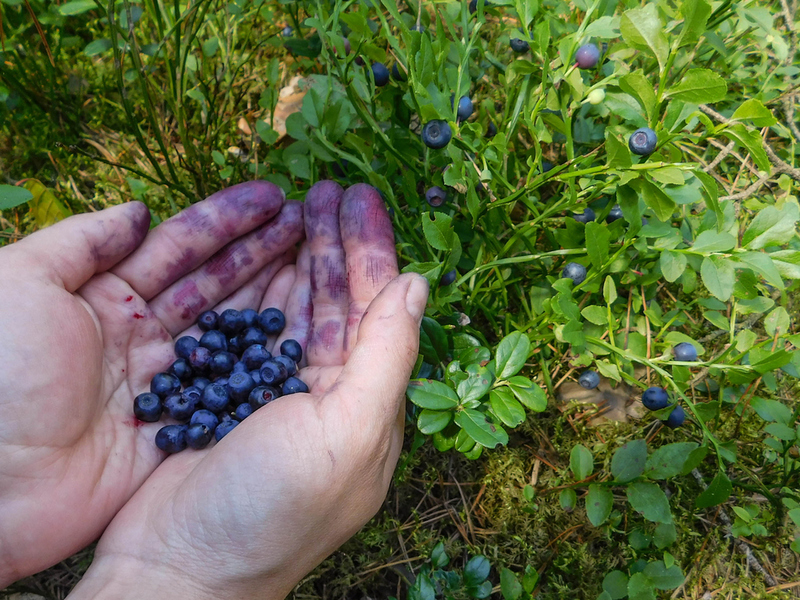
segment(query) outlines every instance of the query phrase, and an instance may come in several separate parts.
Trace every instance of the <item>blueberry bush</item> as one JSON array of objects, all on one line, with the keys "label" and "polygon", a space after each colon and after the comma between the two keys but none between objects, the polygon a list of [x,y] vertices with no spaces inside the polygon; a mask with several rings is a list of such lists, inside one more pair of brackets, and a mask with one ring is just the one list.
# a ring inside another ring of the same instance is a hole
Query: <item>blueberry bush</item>
[{"label": "blueberry bush", "polygon": [[[642,599],[727,594],[776,598],[793,593],[800,553],[800,404],[795,400],[800,374],[800,336],[793,318],[800,276],[797,95],[797,1],[678,0],[479,0],[418,3],[414,0],[191,0],[187,1],[1,0],[0,159],[6,179],[0,186],[0,234],[6,243],[72,214],[132,199],[147,201],[156,223],[212,191],[251,178],[269,179],[297,199],[318,179],[371,183],[382,193],[393,216],[402,268],[424,275],[432,285],[414,378],[409,384],[407,442],[384,512],[297,587],[296,597],[495,598]],[[69,587],[43,575],[24,584],[56,596]],[[588,371],[599,373],[600,383],[576,383]]]}]

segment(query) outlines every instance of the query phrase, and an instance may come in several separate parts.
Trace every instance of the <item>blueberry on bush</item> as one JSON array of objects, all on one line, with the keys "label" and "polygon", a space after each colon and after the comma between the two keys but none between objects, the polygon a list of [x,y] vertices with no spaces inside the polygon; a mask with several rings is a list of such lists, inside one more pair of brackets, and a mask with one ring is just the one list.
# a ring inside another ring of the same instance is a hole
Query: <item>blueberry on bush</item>
[{"label": "blueberry on bush", "polygon": [[299,342],[293,339],[288,339],[281,343],[280,350],[281,354],[287,356],[297,363],[301,360],[303,352]]},{"label": "blueberry on bush", "polygon": [[685,419],[685,412],[681,405],[677,405],[672,411],[667,419],[664,423],[669,427],[674,429],[680,426],[684,423]]},{"label": "blueberry on bush", "polygon": [[155,439],[155,444],[161,450],[170,453],[175,453],[184,450],[187,446],[187,442],[186,433],[188,429],[186,425],[181,424],[179,425],[168,425],[160,429],[157,433]]},{"label": "blueberry on bush", "polygon": [[413,31],[417,32],[421,34],[425,32],[425,28],[422,24],[417,23],[411,27],[410,30]]},{"label": "blueberry on bush", "polygon": [[456,280],[457,274],[456,270],[452,269],[446,273],[442,276],[440,282],[440,286],[447,286],[452,284]]},{"label": "blueberry on bush", "polygon": [[151,379],[150,391],[163,399],[179,390],[181,386],[180,380],[174,375],[170,373],[159,373]]},{"label": "blueberry on bush", "polygon": [[462,96],[458,102],[457,113],[457,117],[458,121],[463,121],[469,118],[472,114],[474,110],[473,102],[471,100],[468,96]]},{"label": "blueberry on bush", "polygon": [[430,121],[424,125],[421,136],[424,144],[430,148],[435,149],[440,149],[445,147],[450,141],[452,137],[452,131],[447,121],[435,119]]},{"label": "blueberry on bush", "polygon": [[645,127],[637,130],[632,134],[629,140],[629,149],[635,154],[643,156],[648,156],[654,152],[657,146],[657,135],[653,129]]},{"label": "blueberry on bush", "polygon": [[380,63],[373,63],[371,68],[376,86],[382,87],[388,84],[390,76],[389,72],[387,68],[384,64]]},{"label": "blueberry on bush", "polygon": [[213,436],[213,432],[205,424],[198,423],[188,425],[186,432],[186,439],[188,447],[195,449],[201,449],[207,446],[210,442]]},{"label": "blueberry on bush", "polygon": [[405,70],[400,69],[398,66],[399,63],[395,62],[392,67],[391,73],[393,78],[398,81],[406,81],[406,75]]},{"label": "blueberry on bush", "polygon": [[218,321],[218,313],[212,310],[204,312],[200,314],[197,320],[197,324],[199,328],[203,331],[208,331],[212,330],[217,329]]},{"label": "blueberry on bush", "polygon": [[642,395],[642,404],[648,409],[652,411],[663,409],[669,405],[669,397],[665,389],[660,387],[649,387]]},{"label": "blueberry on bush", "polygon": [[278,308],[268,308],[261,312],[258,319],[258,323],[262,330],[269,335],[275,335],[280,333],[284,328],[286,323],[284,314]]},{"label": "blueberry on bush", "polygon": [[180,358],[188,358],[191,353],[198,345],[198,340],[191,336],[182,336],[175,343],[175,347],[174,347],[176,355]]},{"label": "blueberry on bush", "polygon": [[445,190],[439,186],[433,186],[427,190],[425,195],[426,201],[430,206],[435,208],[442,206],[445,202],[447,198],[447,194]]},{"label": "blueberry on bush", "polygon": [[282,31],[282,36],[285,37],[291,37],[293,33],[293,28],[289,26],[286,26]]},{"label": "blueberry on bush", "polygon": [[623,213],[621,207],[618,205],[614,205],[606,218],[606,223],[611,223],[622,218],[623,218]]},{"label": "blueberry on bush", "polygon": [[577,66],[582,69],[589,69],[593,68],[597,65],[600,55],[600,50],[595,44],[586,44],[578,49],[575,56]]},{"label": "blueberry on bush", "polygon": [[673,347],[673,353],[676,360],[680,361],[693,362],[697,360],[698,354],[694,345],[688,342],[682,342]]},{"label": "blueberry on bush", "polygon": [[595,371],[588,370],[583,372],[580,376],[578,380],[579,384],[584,388],[589,389],[593,389],[597,387],[600,382],[600,378],[599,374]]},{"label": "blueberry on bush", "polygon": [[572,216],[575,220],[584,224],[595,220],[596,215],[593,209],[587,207],[582,213],[578,214],[573,214]]},{"label": "blueberry on bush", "polygon": [[579,263],[569,262],[565,266],[561,274],[561,278],[568,278],[572,280],[574,285],[578,285],[586,279],[587,272],[585,267]]},{"label": "blueberry on bush", "polygon": [[162,412],[162,405],[161,400],[158,395],[150,392],[146,392],[138,395],[134,401],[134,414],[137,419],[146,422],[156,422],[160,419]]},{"label": "blueberry on bush", "polygon": [[529,49],[529,44],[527,41],[517,38],[512,38],[510,41],[510,46],[512,50],[516,53],[526,53]]},{"label": "blueberry on bush", "polygon": [[487,130],[485,136],[486,137],[490,139],[496,136],[497,133],[497,129],[495,124],[491,121],[490,121],[487,127]]}]

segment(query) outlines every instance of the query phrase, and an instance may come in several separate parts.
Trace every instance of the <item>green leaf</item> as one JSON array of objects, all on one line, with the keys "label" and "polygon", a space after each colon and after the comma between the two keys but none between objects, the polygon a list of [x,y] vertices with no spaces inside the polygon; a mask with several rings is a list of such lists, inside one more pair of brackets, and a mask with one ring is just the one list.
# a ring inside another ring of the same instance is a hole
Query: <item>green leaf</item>
[{"label": "green leaf", "polygon": [[656,588],[662,590],[670,590],[678,587],[684,582],[684,576],[680,568],[676,564],[668,568],[663,561],[655,561],[649,563],[645,568],[643,572],[653,583]]},{"label": "green leaf", "polygon": [[653,583],[644,573],[639,572],[632,575],[628,583],[628,592],[629,600],[656,600]]},{"label": "green leaf", "polygon": [[770,422],[778,422],[788,424],[792,418],[792,410],[784,404],[776,400],[765,399],[755,396],[751,400],[750,405],[763,420]]},{"label": "green leaf", "polygon": [[485,581],[489,575],[491,566],[488,560],[485,556],[479,555],[470,559],[464,568],[464,582],[468,585],[475,586]]},{"label": "green leaf", "polygon": [[445,251],[451,250],[454,246],[454,242],[455,234],[452,227],[452,217],[443,213],[437,212],[434,219],[427,213],[422,215],[423,232],[428,243],[434,248],[438,250]]},{"label": "green leaf", "polygon": [[598,527],[610,516],[613,505],[613,495],[611,491],[593,483],[589,488],[586,498],[586,508],[587,516],[593,526]]},{"label": "green leaf", "polygon": [[[768,254],[761,252],[746,252],[737,254],[736,257],[740,262],[748,266],[764,278],[767,283],[779,289],[784,289],[784,285],[780,274],[772,259]],[[784,334],[787,330],[783,329]]]},{"label": "green leaf", "polygon": [[771,423],[764,426],[764,431],[783,441],[793,441],[796,437],[796,431],[792,428],[782,423]]},{"label": "green leaf", "polygon": [[644,475],[650,479],[659,480],[666,479],[677,476],[683,472],[683,467],[691,454],[699,445],[694,442],[678,442],[665,445],[655,450],[648,458],[645,466]]},{"label": "green leaf", "polygon": [[790,323],[790,317],[786,309],[781,306],[774,309],[764,320],[764,327],[770,337],[773,337],[777,334],[785,334],[789,331]]},{"label": "green leaf", "polygon": [[607,322],[607,313],[605,309],[599,306],[593,306],[586,306],[581,312],[583,317],[590,322],[596,325],[605,325]]},{"label": "green leaf", "polygon": [[667,547],[674,543],[677,538],[677,531],[674,524],[667,524],[661,523],[656,526],[653,537],[653,542],[658,549],[662,549]]},{"label": "green leaf", "polygon": [[680,7],[680,11],[684,18],[684,23],[678,43],[678,47],[697,44],[696,43],[705,32],[706,28],[706,23],[711,13],[711,7],[708,0],[683,0]]},{"label": "green leaf", "polygon": [[94,0],[71,0],[58,7],[58,11],[61,15],[70,16],[82,14],[91,10],[95,10],[98,8]]},{"label": "green leaf", "polygon": [[98,55],[103,53],[111,49],[112,45],[111,40],[107,39],[98,39],[88,43],[83,52],[86,56],[90,57]]},{"label": "green leaf", "polygon": [[744,125],[738,123],[721,130],[724,134],[738,142],[742,146],[747,149],[759,169],[763,171],[769,171],[771,167],[766,152],[763,147],[763,143],[762,139],[757,131],[751,131],[745,128]]},{"label": "green leaf", "polygon": [[521,332],[515,331],[503,338],[497,347],[496,356],[496,371],[498,379],[506,379],[516,374],[524,365],[530,350],[530,341],[528,337]]},{"label": "green leaf", "polygon": [[516,427],[525,420],[525,412],[523,407],[514,397],[512,391],[508,388],[498,388],[490,392],[490,404],[495,415],[507,426],[511,428]]},{"label": "green leaf", "polygon": [[503,567],[500,573],[500,584],[501,590],[504,600],[518,600],[522,594],[523,589],[515,574],[507,568]]},{"label": "green leaf", "polygon": [[614,453],[611,463],[611,473],[619,483],[624,483],[630,481],[640,476],[644,470],[647,457],[647,448],[646,441],[642,439],[640,440],[634,440],[625,444]]},{"label": "green leaf", "polygon": [[450,411],[436,411],[425,409],[420,412],[417,423],[418,428],[424,435],[431,435],[444,429],[449,424],[454,414]]},{"label": "green leaf", "polygon": [[532,565],[527,565],[523,576],[522,583],[523,587],[527,593],[532,593],[538,583],[539,577],[538,571],[531,566]]},{"label": "green leaf", "polygon": [[731,117],[731,121],[746,121],[756,127],[769,127],[777,123],[777,120],[768,108],[763,105],[758,99],[749,99],[740,105]]},{"label": "green leaf", "polygon": [[787,244],[796,234],[795,224],[800,218],[800,212],[795,204],[787,202],[780,210],[773,206],[768,206],[760,209],[742,236],[742,243],[744,247],[753,250],[761,249],[767,246]]},{"label": "green leaf", "polygon": [[697,508],[706,508],[719,505],[730,497],[732,490],[732,485],[726,474],[720,471],[712,481],[708,488],[699,495],[696,501]]},{"label": "green leaf", "polygon": [[704,253],[725,252],[735,248],[737,242],[736,237],[726,232],[718,232],[714,230],[706,230],[698,235],[692,247],[695,252]]},{"label": "green leaf", "polygon": [[718,229],[721,229],[724,223],[724,217],[722,209],[718,199],[719,195],[719,188],[715,179],[711,176],[697,168],[692,174],[700,181],[703,187],[703,194],[706,199],[707,206],[712,209],[716,217]]},{"label": "green leaf", "polygon": [[435,568],[440,569],[446,566],[449,562],[449,558],[446,552],[444,543],[440,540],[434,548],[431,554],[431,563]]},{"label": "green leaf", "polygon": [[529,409],[536,412],[543,412],[547,406],[547,398],[543,389],[537,384],[521,376],[515,376],[508,380],[511,389],[517,399]]},{"label": "green leaf", "polygon": [[593,458],[591,452],[584,446],[580,444],[576,444],[571,450],[570,459],[570,467],[577,481],[585,480],[593,471]]},{"label": "green leaf", "polygon": [[669,53],[669,45],[664,30],[664,26],[659,16],[657,5],[649,2],[645,7],[628,10],[622,15],[620,23],[621,34],[627,43],[639,50],[652,53],[656,58],[662,71],[665,67]]},{"label": "green leaf", "polygon": [[27,202],[33,198],[33,195],[30,191],[23,187],[11,185],[0,184],[0,210],[6,210],[18,206]]},{"label": "green leaf", "polygon": [[667,281],[671,283],[680,278],[686,268],[687,262],[685,254],[668,250],[663,250],[660,256],[659,262],[662,273]]},{"label": "green leaf", "polygon": [[569,511],[573,510],[577,503],[577,496],[576,491],[570,488],[562,489],[559,495],[559,501],[560,505],[564,510]]},{"label": "green leaf", "polygon": [[727,85],[724,79],[716,73],[708,69],[690,69],[681,79],[679,84],[666,90],[665,95],[677,99],[698,104],[712,103],[724,100],[727,93]]},{"label": "green leaf", "polygon": [[609,242],[611,238],[611,234],[607,227],[603,224],[592,221],[586,224],[585,229],[586,249],[592,263],[599,268],[603,266],[609,255]]},{"label": "green leaf", "polygon": [[639,179],[629,183],[637,191],[647,206],[653,210],[659,220],[663,222],[670,221],[676,206],[675,201],[654,184],[644,179]]},{"label": "green leaf", "polygon": [[428,379],[418,379],[410,382],[407,388],[407,395],[411,402],[420,407],[435,410],[445,410],[454,408],[459,404],[459,399],[455,391],[443,383]]},{"label": "green leaf", "polygon": [[617,293],[615,283],[613,278],[609,275],[605,279],[603,287],[603,292],[604,298],[609,305],[613,304],[617,297]]},{"label": "green leaf", "polygon": [[605,132],[606,142],[607,165],[612,168],[625,169],[630,167],[632,163],[631,158],[631,154],[627,146],[615,135],[607,128]]},{"label": "green leaf", "polygon": [[672,518],[667,497],[658,485],[651,483],[636,482],[628,484],[627,491],[627,495],[629,502],[634,510],[642,514],[646,520],[658,523],[672,523]]},{"label": "green leaf", "polygon": [[730,260],[714,256],[704,258],[701,267],[701,276],[704,284],[711,294],[721,301],[725,302],[729,300],[733,292],[735,281],[735,273],[733,264]]},{"label": "green leaf", "polygon": [[466,404],[472,400],[477,400],[484,397],[494,381],[494,377],[488,368],[475,364],[471,364],[466,367],[467,378],[458,384],[457,391],[462,403]]},{"label": "green leaf", "polygon": [[639,104],[642,108],[646,117],[647,121],[651,121],[656,109],[656,98],[652,83],[647,79],[642,70],[635,70],[630,73],[620,78],[619,83],[621,89],[633,97]]},{"label": "green leaf", "polygon": [[434,365],[447,360],[448,347],[446,333],[440,324],[432,318],[427,317],[423,317],[420,328],[420,347],[419,351],[428,363]]},{"label": "green leaf", "polygon": [[608,593],[611,600],[620,600],[624,598],[628,595],[628,576],[620,570],[615,570],[608,573],[604,578],[602,584],[603,590]]},{"label": "green leaf", "polygon": [[508,435],[501,426],[491,423],[485,414],[473,409],[465,409],[456,413],[455,418],[455,422],[473,439],[479,444],[490,449],[494,448],[498,445],[506,445],[508,442]]}]

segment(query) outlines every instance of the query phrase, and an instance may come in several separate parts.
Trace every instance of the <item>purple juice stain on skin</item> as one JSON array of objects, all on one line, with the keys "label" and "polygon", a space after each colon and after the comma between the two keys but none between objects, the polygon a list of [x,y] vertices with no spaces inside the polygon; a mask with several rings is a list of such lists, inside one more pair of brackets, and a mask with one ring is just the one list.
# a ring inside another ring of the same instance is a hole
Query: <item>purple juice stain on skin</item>
[{"label": "purple juice stain on skin", "polygon": [[193,317],[201,311],[207,304],[207,300],[199,291],[196,282],[189,280],[184,283],[174,292],[172,300],[174,306],[178,308],[183,308],[181,315],[181,319],[188,319]]},{"label": "purple juice stain on skin", "polygon": [[385,283],[394,276],[393,273],[397,271],[396,260],[393,265],[391,261],[387,261],[386,257],[370,255],[368,255],[362,273],[364,278],[373,286]]},{"label": "purple juice stain on skin", "polygon": [[340,239],[339,228],[339,212],[343,191],[342,187],[331,181],[320,181],[309,190],[305,200],[306,216],[305,228],[307,237],[310,239],[316,236],[325,236],[337,241]]},{"label": "purple juice stain on skin", "polygon": [[331,350],[334,346],[337,340],[337,336],[341,328],[340,323],[335,321],[328,321],[315,332],[315,342],[326,350]]},{"label": "purple juice stain on skin", "polygon": [[203,270],[206,274],[216,277],[222,287],[229,287],[235,280],[239,271],[242,267],[251,265],[254,261],[246,242],[234,242],[221,250],[210,259],[206,264]]},{"label": "purple juice stain on skin", "polygon": [[160,279],[159,283],[161,287],[171,284],[193,268],[197,261],[197,256],[195,250],[190,247],[185,249],[184,253],[177,260],[167,264],[164,270],[164,277]]},{"label": "purple juice stain on skin", "polygon": [[[219,205],[220,212],[234,214],[239,222],[248,221],[252,224],[263,223],[265,215],[273,215],[278,212],[285,198],[283,191],[277,185],[261,180],[242,183],[219,192],[212,197]],[[218,198],[214,198],[218,194]]]},{"label": "purple juice stain on skin", "polygon": [[340,211],[340,225],[343,239],[352,238],[388,249],[394,252],[394,234],[391,222],[382,199],[376,189],[366,184],[356,184],[348,189],[344,194]]}]

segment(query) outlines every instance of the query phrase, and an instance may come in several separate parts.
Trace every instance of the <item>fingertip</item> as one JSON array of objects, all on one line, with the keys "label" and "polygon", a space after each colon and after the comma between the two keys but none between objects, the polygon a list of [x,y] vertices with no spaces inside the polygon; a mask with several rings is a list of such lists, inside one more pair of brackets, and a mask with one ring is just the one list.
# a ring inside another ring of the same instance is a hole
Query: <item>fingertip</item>
[{"label": "fingertip", "polygon": [[360,183],[352,186],[344,192],[339,216],[342,235],[343,239],[357,239],[364,243],[387,245],[394,246],[394,233],[391,221],[384,202],[376,188],[367,184]]},{"label": "fingertip", "polygon": [[424,315],[429,295],[429,283],[425,277],[415,273],[407,273],[402,275],[398,278],[408,279],[409,281],[405,299],[406,303],[406,308],[410,315],[419,323]]}]

